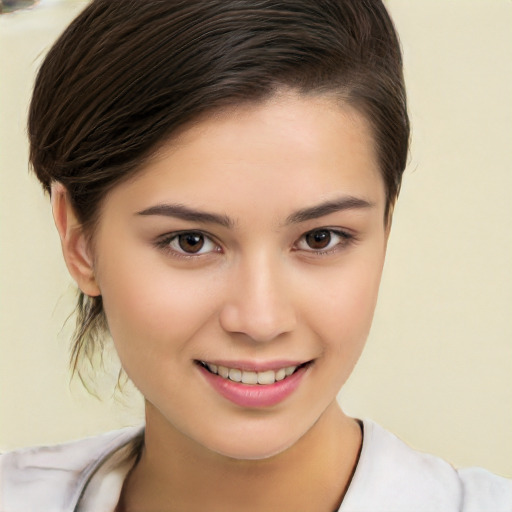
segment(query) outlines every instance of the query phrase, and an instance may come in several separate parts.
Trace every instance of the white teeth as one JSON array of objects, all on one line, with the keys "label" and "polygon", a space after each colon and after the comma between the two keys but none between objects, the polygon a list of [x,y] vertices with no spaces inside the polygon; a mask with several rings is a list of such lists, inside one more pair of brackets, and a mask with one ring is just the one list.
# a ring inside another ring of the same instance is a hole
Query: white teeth
[{"label": "white teeth", "polygon": [[284,379],[286,376],[286,369],[284,368],[280,369],[275,373],[275,379],[276,381],[280,381]]},{"label": "white teeth", "polygon": [[242,370],[234,368],[230,368],[209,363],[202,363],[208,368],[210,372],[218,375],[225,379],[231,380],[235,382],[239,382],[250,385],[268,385],[273,384],[277,381],[280,381],[293,374],[297,368],[297,366],[291,366],[275,370],[268,370],[260,372]]},{"label": "white teeth", "polygon": [[269,370],[270,371],[259,372],[257,375],[257,383],[265,385],[272,384],[275,382],[276,378],[276,372]]},{"label": "white teeth", "polygon": [[229,369],[226,367],[222,366],[218,366],[218,371],[217,373],[222,377],[227,379],[229,376]]},{"label": "white teeth", "polygon": [[288,376],[289,376],[296,370],[297,366],[291,366],[286,368],[285,369],[285,375]]},{"label": "white teeth", "polygon": [[229,369],[229,379],[235,382],[241,382],[242,380],[242,374],[241,370],[237,369]]},{"label": "white teeth", "polygon": [[256,372],[248,371],[243,371],[242,376],[242,382],[245,384],[257,384],[258,382],[258,375]]}]

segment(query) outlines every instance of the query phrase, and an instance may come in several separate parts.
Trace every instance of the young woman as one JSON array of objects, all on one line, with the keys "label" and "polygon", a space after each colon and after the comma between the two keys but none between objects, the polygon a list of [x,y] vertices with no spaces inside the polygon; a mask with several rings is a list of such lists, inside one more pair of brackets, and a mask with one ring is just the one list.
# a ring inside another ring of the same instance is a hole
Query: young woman
[{"label": "young woman", "polygon": [[73,363],[100,348],[102,336],[110,333],[125,371],[146,399],[145,429],[128,429],[65,445],[14,452],[2,456],[2,511],[83,511],[352,511],[511,510],[511,482],[479,469],[457,471],[438,458],[413,451],[379,426],[347,417],[335,399],[363,349],[374,311],[394,206],[406,161],[409,133],[400,51],[393,25],[381,2],[353,0],[172,0],[150,1],[94,0],[51,49],[38,75],[30,111],[29,128],[32,167],[50,196],[66,264],[81,291]]}]

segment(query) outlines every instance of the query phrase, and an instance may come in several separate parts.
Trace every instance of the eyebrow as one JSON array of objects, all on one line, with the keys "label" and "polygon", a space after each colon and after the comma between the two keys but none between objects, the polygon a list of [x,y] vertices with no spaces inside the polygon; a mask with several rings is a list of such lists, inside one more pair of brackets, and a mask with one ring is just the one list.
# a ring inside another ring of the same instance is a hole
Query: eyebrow
[{"label": "eyebrow", "polygon": [[346,210],[361,209],[374,207],[372,203],[366,200],[352,196],[345,196],[340,198],[322,203],[308,208],[301,209],[288,216],[286,222],[288,224],[302,223],[303,222],[315,219],[334,213]]},{"label": "eyebrow", "polygon": [[138,212],[137,215],[144,216],[150,216],[152,215],[178,218],[183,220],[202,223],[211,223],[220,225],[227,228],[232,228],[234,224],[232,220],[225,215],[220,215],[208,212],[193,209],[181,204],[159,204]]},{"label": "eyebrow", "polygon": [[[153,206],[138,212],[137,215],[142,216],[162,216],[178,218],[184,220],[193,222],[217,224],[227,228],[233,228],[235,223],[227,216],[194,209],[181,204],[171,204],[166,203]],[[319,218],[334,213],[345,210],[371,208],[373,204],[363,199],[352,196],[347,196],[329,201],[310,207],[298,210],[287,217],[285,224],[295,224]]]}]

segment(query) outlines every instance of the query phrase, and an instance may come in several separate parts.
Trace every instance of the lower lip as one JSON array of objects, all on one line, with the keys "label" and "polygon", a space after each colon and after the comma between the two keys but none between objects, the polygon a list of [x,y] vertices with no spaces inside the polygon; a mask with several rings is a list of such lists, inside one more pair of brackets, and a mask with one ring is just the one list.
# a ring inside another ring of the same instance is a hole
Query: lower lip
[{"label": "lower lip", "polygon": [[298,369],[291,375],[280,381],[267,385],[249,385],[232,381],[213,374],[203,367],[199,366],[200,371],[211,386],[222,396],[238,406],[249,408],[261,408],[276,405],[283,401],[293,393],[297,389],[310,365]]}]

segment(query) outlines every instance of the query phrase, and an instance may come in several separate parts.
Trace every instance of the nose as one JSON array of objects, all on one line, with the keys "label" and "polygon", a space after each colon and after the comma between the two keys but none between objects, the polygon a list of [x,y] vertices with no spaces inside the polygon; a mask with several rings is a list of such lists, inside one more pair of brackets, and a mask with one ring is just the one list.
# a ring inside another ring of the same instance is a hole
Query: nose
[{"label": "nose", "polygon": [[234,274],[229,286],[220,315],[220,324],[226,332],[244,334],[253,341],[262,342],[269,342],[284,334],[292,331],[296,325],[296,314],[292,299],[292,293],[290,280],[286,278],[284,270],[277,262],[271,262],[269,257],[264,256],[247,261],[241,262]]}]

